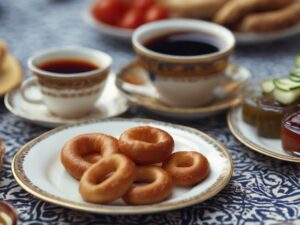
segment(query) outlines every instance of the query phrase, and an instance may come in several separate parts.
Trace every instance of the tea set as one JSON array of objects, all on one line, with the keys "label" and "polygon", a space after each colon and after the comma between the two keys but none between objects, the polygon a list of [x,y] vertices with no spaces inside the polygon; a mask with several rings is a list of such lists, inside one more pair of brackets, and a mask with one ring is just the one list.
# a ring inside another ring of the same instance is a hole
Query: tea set
[{"label": "tea set", "polygon": [[[126,111],[129,106],[128,102],[139,105],[156,113],[182,119],[193,119],[208,116],[226,109],[240,102],[243,88],[252,75],[246,68],[235,65],[227,60],[233,52],[235,44],[235,39],[231,31],[219,25],[203,21],[188,19],[170,19],[143,25],[135,31],[132,37],[133,48],[137,55],[136,61],[124,66],[116,75],[110,72],[110,68],[113,61],[109,55],[98,50],[79,47],[68,47],[44,50],[36,53],[28,59],[28,66],[33,76],[23,82],[20,88],[6,95],[5,100],[6,107],[17,116],[35,123],[51,127],[92,118],[105,118],[118,115]],[[180,42],[184,44],[204,44],[214,46],[216,51],[198,55],[192,55],[187,52],[182,56],[180,52],[176,55],[165,53],[149,49],[146,45],[147,41],[158,42],[163,41],[170,42],[172,48],[176,51]],[[42,68],[42,64],[49,63],[56,64],[65,59],[71,59],[95,65],[95,69],[84,71],[76,71],[76,65],[71,66],[75,69],[66,73],[61,68],[53,71],[48,71]],[[130,83],[130,75],[132,79],[143,81],[138,84]],[[192,32],[196,35],[193,41],[188,34]],[[181,39],[175,40],[179,33]],[[36,115],[32,115],[32,107]],[[106,101],[105,105],[100,103]],[[127,79],[123,79],[126,74]],[[115,95],[112,99],[110,95]]]}]

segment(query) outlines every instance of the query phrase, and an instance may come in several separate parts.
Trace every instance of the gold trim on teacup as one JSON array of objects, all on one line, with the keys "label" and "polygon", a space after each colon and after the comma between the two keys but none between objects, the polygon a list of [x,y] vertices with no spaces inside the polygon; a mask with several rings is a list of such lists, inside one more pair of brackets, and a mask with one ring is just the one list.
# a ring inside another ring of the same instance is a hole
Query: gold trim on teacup
[{"label": "gold trim on teacup", "polygon": [[273,152],[255,143],[248,139],[238,127],[239,120],[238,119],[238,113],[241,106],[241,105],[234,107],[228,112],[227,117],[227,123],[230,130],[233,135],[243,144],[249,148],[257,152],[267,156],[281,160],[300,163],[300,157],[294,156],[284,155]]},{"label": "gold trim on teacup", "polygon": [[[228,184],[233,172],[233,162],[230,154],[222,144],[206,134],[198,130],[184,126],[158,121],[146,119],[139,119],[113,118],[115,119],[95,120],[87,121],[79,123],[60,127],[45,133],[31,141],[21,148],[21,150],[14,156],[12,164],[12,172],[18,184],[28,192],[40,199],[48,202],[69,208],[90,212],[104,214],[137,214],[161,212],[181,208],[205,201],[218,193]],[[48,137],[61,131],[74,127],[78,127],[82,125],[95,123],[98,122],[106,122],[108,121],[126,122],[131,121],[142,123],[150,123],[157,125],[171,127],[195,134],[216,148],[222,158],[227,161],[226,166],[221,172],[217,181],[200,194],[199,195],[175,202],[138,206],[122,206],[106,205],[86,203],[80,203],[62,198],[49,193],[46,191],[41,189],[31,182],[30,178],[25,174],[23,166],[24,166],[24,161],[31,148]]]},{"label": "gold trim on teacup", "polygon": [[44,90],[42,90],[42,92],[45,96],[46,95],[53,97],[66,98],[83,97],[94,95],[99,93],[102,88],[97,88],[96,90],[86,91],[87,92],[73,93],[55,93]]},{"label": "gold trim on teacup", "polygon": [[228,59],[226,58],[219,59],[214,61],[206,62],[185,63],[171,62],[162,61],[159,59],[147,57],[139,56],[138,63],[145,68],[152,74],[157,76],[161,76],[181,78],[199,77],[206,76],[212,76],[220,73],[224,71],[228,63]]},{"label": "gold trim on teacup", "polygon": [[101,72],[101,73],[90,76],[84,77],[55,77],[43,75],[37,74],[39,73],[34,73],[34,75],[38,77],[38,81],[40,85],[48,88],[60,90],[64,89],[68,89],[77,90],[79,89],[92,87],[100,83],[106,79],[109,73],[109,69],[107,69]]}]

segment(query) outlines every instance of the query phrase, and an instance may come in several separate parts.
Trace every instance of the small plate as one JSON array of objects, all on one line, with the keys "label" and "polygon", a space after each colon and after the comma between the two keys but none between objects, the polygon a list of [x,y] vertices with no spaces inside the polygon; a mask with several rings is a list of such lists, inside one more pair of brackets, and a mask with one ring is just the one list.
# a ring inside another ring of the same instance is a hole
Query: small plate
[{"label": "small plate", "polygon": [[[110,74],[108,78],[106,86],[101,96],[97,102],[94,108],[90,114],[84,117],[76,119],[70,119],[62,118],[49,112],[48,108],[43,104],[31,104],[24,100],[20,92],[20,89],[16,89],[5,96],[5,105],[8,110],[16,116],[20,118],[24,119],[33,123],[47,127],[56,127],[61,125],[68,124],[90,119],[102,119],[112,117],[119,115],[123,113],[128,109],[129,105],[127,100],[118,90],[115,86],[115,74]],[[31,90],[33,94],[37,94],[38,90]]]},{"label": "small plate", "polygon": [[[131,102],[149,110],[157,114],[178,119],[193,119],[205,117],[221,112],[232,106],[239,104],[242,98],[242,93],[241,91],[251,77],[251,73],[246,68],[235,65],[231,63],[226,70],[227,80],[223,87],[230,92],[226,97],[218,98],[208,105],[200,107],[190,108],[179,108],[166,105],[158,100],[158,94],[149,81],[147,71],[140,66],[137,62],[132,62],[121,69],[121,70],[117,75],[116,85],[127,97]],[[149,93],[146,95],[142,93]]]},{"label": "small plate", "polygon": [[10,53],[7,52],[4,58],[3,64],[0,67],[0,97],[4,95],[16,87],[20,84],[23,78],[23,72],[20,64],[16,58]]},{"label": "small plate", "polygon": [[[233,163],[230,155],[226,148],[217,141],[205,134],[195,129],[173,124],[151,120],[115,118],[97,121],[89,121],[77,124],[61,127],[48,132],[38,137],[27,144],[15,155],[12,165],[12,169],[15,179],[24,189],[38,198],[58,205],[70,208],[94,213],[107,214],[139,214],[159,212],[181,208],[207,200],[215,195],[224,188],[231,178],[233,170]],[[199,184],[189,188],[174,187],[172,196],[167,200],[156,204],[137,206],[133,206],[127,205],[120,199],[109,204],[94,204],[85,202],[81,197],[78,188],[78,181],[71,177],[64,168],[60,161],[60,152],[63,145],[66,141],[77,135],[86,133],[101,132],[118,138],[120,134],[129,128],[141,125],[147,125],[160,128],[171,134],[175,141],[175,149],[189,149],[198,151],[205,155],[210,163],[210,173],[209,177]]]},{"label": "small plate", "polygon": [[265,155],[281,160],[300,163],[300,157],[295,156],[286,152],[282,148],[280,139],[273,139],[263,138],[257,135],[256,128],[244,122],[242,118],[242,106],[237,106],[229,111],[227,117],[227,122],[230,130],[235,137],[241,142],[245,145],[253,150]]},{"label": "small plate", "polygon": [[[249,33],[233,32],[236,39],[236,43],[240,45],[251,44],[257,44],[270,42],[279,40],[287,38],[300,33],[300,23],[299,25],[295,25],[289,28],[277,31],[265,33]],[[131,41],[131,38],[134,30],[130,30],[121,28],[114,26],[109,25],[103,22],[97,20],[92,16],[90,8],[84,12],[84,19],[86,22],[97,30],[112,37],[122,39],[127,41]]]},{"label": "small plate", "polygon": [[289,28],[277,31],[265,33],[240,33],[236,32],[234,33],[238,44],[257,44],[270,42],[279,40],[287,38],[295,35],[300,33],[300,24],[299,24]]},{"label": "small plate", "polygon": [[110,25],[100,21],[96,20],[92,14],[91,15],[91,10],[89,7],[88,9],[84,11],[83,17],[85,22],[97,30],[105,34],[115,38],[122,39],[130,42],[133,31],[133,30],[126,29]]}]

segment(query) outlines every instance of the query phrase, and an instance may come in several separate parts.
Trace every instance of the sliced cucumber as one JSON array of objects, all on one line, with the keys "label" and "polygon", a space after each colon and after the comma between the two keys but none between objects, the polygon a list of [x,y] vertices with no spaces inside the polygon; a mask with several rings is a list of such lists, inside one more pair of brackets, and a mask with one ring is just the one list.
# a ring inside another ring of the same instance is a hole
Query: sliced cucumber
[{"label": "sliced cucumber", "polygon": [[264,93],[271,93],[275,87],[273,81],[274,80],[265,80],[261,82],[261,88]]},{"label": "sliced cucumber", "polygon": [[285,91],[275,88],[273,94],[275,99],[279,102],[285,105],[288,105],[293,103],[299,99],[300,97],[300,88],[292,90],[293,91]]},{"label": "sliced cucumber", "polygon": [[289,72],[290,75],[300,77],[300,67],[298,68],[297,68]]},{"label": "sliced cucumber", "polygon": [[300,84],[299,82],[295,82],[288,78],[285,78],[281,79],[274,79],[274,83],[275,87],[283,91],[289,91],[295,89],[300,88]]},{"label": "sliced cucumber", "polygon": [[296,55],[294,60],[295,64],[296,67],[299,68],[300,68],[300,54]]},{"label": "sliced cucumber", "polygon": [[290,79],[295,82],[300,82],[300,77],[295,76],[291,75],[290,74]]}]

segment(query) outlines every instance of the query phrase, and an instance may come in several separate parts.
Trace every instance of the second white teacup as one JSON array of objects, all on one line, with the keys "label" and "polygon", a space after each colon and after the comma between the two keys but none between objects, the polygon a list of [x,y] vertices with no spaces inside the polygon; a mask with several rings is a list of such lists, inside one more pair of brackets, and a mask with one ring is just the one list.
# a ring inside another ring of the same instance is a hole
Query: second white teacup
[{"label": "second white teacup", "polygon": [[[103,90],[109,73],[112,62],[112,58],[107,54],[97,50],[79,47],[68,47],[64,48],[60,48],[44,50],[33,55],[28,61],[28,65],[34,77],[29,78],[22,83],[21,92],[24,99],[28,102],[35,104],[45,104],[52,113],[65,118],[75,118],[84,116],[90,112]],[[37,86],[41,93],[42,98],[38,99],[34,98],[27,93],[27,90],[33,86]]]},{"label": "second white teacup", "polygon": [[[132,42],[135,51],[138,57],[138,61],[148,72],[152,84],[159,94],[159,100],[171,106],[180,107],[195,107],[202,106],[211,102],[214,98],[214,92],[224,78],[224,72],[227,66],[229,57],[234,49],[235,39],[232,33],[227,29],[216,24],[204,21],[187,19],[172,19],[150,23],[140,27],[133,33]],[[168,43],[164,42],[166,40],[172,42],[178,41],[178,36],[187,35],[187,43],[191,40],[189,35],[197,34],[205,39],[205,43],[216,48],[214,51],[202,51],[201,47],[190,47],[185,43],[175,44],[170,47],[166,47]],[[181,55],[173,53],[178,48],[187,53],[190,51],[194,54]],[[154,45],[159,43],[162,50],[153,50],[160,48]],[[153,49],[149,48],[149,44],[154,43]]]}]

